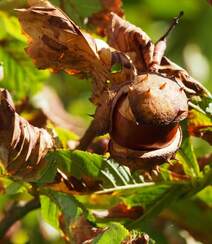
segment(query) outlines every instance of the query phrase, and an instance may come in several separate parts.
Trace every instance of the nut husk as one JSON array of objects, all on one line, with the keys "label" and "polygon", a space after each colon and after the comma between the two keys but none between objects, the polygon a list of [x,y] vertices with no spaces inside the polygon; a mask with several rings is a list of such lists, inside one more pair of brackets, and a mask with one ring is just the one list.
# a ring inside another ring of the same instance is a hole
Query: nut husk
[{"label": "nut husk", "polygon": [[113,158],[118,162],[127,166],[131,169],[134,170],[140,169],[151,170],[155,165],[163,163],[170,159],[178,149],[181,143],[182,139],[182,132],[180,127],[179,127],[174,139],[171,144],[166,147],[158,149],[152,150],[135,150],[131,149],[121,146],[114,141],[113,139],[110,141],[109,148],[112,158]]}]

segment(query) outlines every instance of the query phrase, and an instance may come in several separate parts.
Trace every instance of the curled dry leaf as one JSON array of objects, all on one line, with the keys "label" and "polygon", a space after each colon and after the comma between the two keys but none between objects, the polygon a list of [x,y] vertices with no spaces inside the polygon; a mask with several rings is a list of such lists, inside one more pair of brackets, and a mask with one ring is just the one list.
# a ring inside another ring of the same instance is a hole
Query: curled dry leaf
[{"label": "curled dry leaf", "polygon": [[47,68],[51,68],[55,71],[64,70],[72,75],[80,72],[86,75],[91,75],[96,81],[99,80],[99,83],[95,83],[97,91],[102,92],[102,85],[101,81],[109,80],[107,69],[100,59],[97,49],[97,46],[93,38],[89,35],[81,32],[79,28],[63,13],[60,10],[49,4],[47,8],[42,5],[34,5],[28,9],[19,9],[19,18],[24,31],[29,38],[29,46],[26,52],[31,56],[38,68],[44,69]]},{"label": "curled dry leaf", "polygon": [[[65,239],[68,243],[74,241],[74,243],[79,244],[84,243],[88,243],[86,244],[92,243],[93,239],[99,234],[103,232],[104,232],[105,229],[103,228],[99,228],[94,226],[83,216],[81,216],[73,223],[67,228],[65,224],[64,218],[62,215],[60,218],[60,226],[63,231]],[[71,230],[72,236],[71,235],[72,240],[70,240],[69,235],[70,237],[69,233],[66,233],[70,230]]]},{"label": "curled dry leaf", "polygon": [[114,48],[120,51],[129,55],[137,69],[139,73],[140,72],[146,71],[148,63],[151,63],[153,55],[154,45],[151,41],[150,37],[142,30],[116,15],[115,13],[111,13],[110,18],[110,23],[107,27],[106,33],[107,35],[109,44]]},{"label": "curled dry leaf", "polygon": [[[56,70],[64,70],[72,74],[80,72],[93,78],[93,92],[91,101],[97,106],[93,121],[81,139],[78,148],[85,150],[95,137],[109,132],[111,139],[109,149],[112,157],[134,169],[151,169],[156,163],[160,163],[170,159],[179,148],[182,138],[179,122],[186,118],[188,113],[188,98],[193,95],[208,95],[206,89],[183,69],[173,63],[164,56],[167,36],[179,21],[183,13],[181,11],[178,17],[174,18],[167,32],[154,44],[146,33],[141,29],[122,19],[114,13],[103,15],[102,18],[108,18],[104,27],[110,46],[102,41],[94,39],[89,35],[83,32],[63,13],[53,6],[44,7],[37,5],[28,9],[20,10],[19,18],[24,30],[29,36],[29,44],[28,53],[35,60],[38,67],[43,68],[52,68]],[[99,21],[100,28],[102,28],[101,21]]]},{"label": "curled dry leaf", "polygon": [[15,177],[30,181],[36,179],[41,176],[39,174],[43,169],[46,165],[45,156],[49,150],[53,149],[54,145],[54,141],[53,137],[49,132],[44,129],[37,128],[31,125],[24,119],[16,113],[12,99],[8,91],[3,89],[0,92],[0,122],[1,120],[0,129],[0,158],[6,169],[9,174]]},{"label": "curled dry leaf", "polygon": [[123,74],[123,77],[116,77],[110,73],[115,58],[117,63],[117,58],[118,56],[118,61],[125,69],[129,70],[134,68],[130,61],[124,53],[115,52],[104,42],[100,40],[92,38],[89,34],[81,31],[80,28],[61,11],[49,3],[47,7],[40,3],[34,5],[28,9],[18,9],[19,17],[23,30],[28,37],[29,45],[26,52],[31,56],[38,68],[42,69],[49,68],[53,69],[55,71],[63,70],[70,74],[76,74],[80,73],[86,77],[90,75],[93,79],[93,90],[92,101],[97,105],[108,81],[117,81],[118,78],[124,80],[129,79],[129,75]]}]

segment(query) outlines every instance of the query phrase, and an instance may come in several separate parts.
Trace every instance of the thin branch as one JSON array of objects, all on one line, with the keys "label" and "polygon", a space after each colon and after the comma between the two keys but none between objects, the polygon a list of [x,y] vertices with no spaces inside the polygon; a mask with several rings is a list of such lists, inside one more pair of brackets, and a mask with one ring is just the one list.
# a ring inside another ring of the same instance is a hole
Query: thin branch
[{"label": "thin branch", "polygon": [[158,42],[162,40],[165,40],[170,33],[175,27],[179,22],[180,18],[183,16],[184,12],[182,11],[181,11],[178,16],[174,18],[170,26],[166,32],[158,41]]},{"label": "thin branch", "polygon": [[40,203],[38,199],[36,198],[34,198],[34,199],[28,202],[23,206],[20,206],[16,203],[11,206],[8,210],[3,218],[0,222],[0,240],[1,240],[12,225],[17,221],[23,218],[25,215],[33,210],[37,209],[40,207]]}]

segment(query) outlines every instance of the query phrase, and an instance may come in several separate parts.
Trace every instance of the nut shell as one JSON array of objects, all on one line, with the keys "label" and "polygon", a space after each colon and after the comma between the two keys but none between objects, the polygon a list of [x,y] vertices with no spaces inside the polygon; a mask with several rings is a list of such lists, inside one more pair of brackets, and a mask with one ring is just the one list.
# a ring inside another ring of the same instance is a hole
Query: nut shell
[{"label": "nut shell", "polygon": [[183,90],[179,87],[177,83],[169,79],[157,74],[152,73],[144,75],[138,76],[133,84],[130,88],[128,95],[131,108],[137,122],[155,125],[167,125],[173,123],[177,123],[182,120],[186,118],[188,114],[188,105],[187,98]]},{"label": "nut shell", "polygon": [[149,150],[157,149],[168,146],[172,141],[176,134],[179,126],[178,124],[174,124],[163,126],[158,126],[141,123],[137,123],[129,105],[129,101],[127,95],[123,95],[123,96],[119,98],[113,111],[112,125],[112,129],[110,134],[114,141],[120,145],[126,147],[130,149],[139,150],[144,150],[151,149]]}]

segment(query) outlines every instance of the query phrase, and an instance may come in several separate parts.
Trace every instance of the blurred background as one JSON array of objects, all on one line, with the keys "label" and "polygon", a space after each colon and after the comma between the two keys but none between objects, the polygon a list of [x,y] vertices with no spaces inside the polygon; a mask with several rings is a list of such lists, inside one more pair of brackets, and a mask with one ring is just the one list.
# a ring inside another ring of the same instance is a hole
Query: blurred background
[{"label": "blurred background", "polygon": [[[167,29],[171,20],[183,9],[184,15],[180,23],[169,37],[166,55],[173,61],[179,65],[187,69],[192,76],[201,82],[212,92],[212,33],[211,29],[212,23],[212,6],[205,0],[123,0],[123,7],[127,20],[143,29],[151,37],[153,41],[157,41]],[[38,71],[24,52],[26,45],[25,37],[22,36],[19,24],[14,9],[26,6],[26,1],[20,0],[0,0],[0,60],[4,71],[0,71],[1,75],[0,87],[5,87],[11,92],[16,102],[19,103],[25,99],[33,99],[33,97],[45,85],[52,87],[60,97],[65,108],[70,114],[78,116],[82,118],[85,125],[88,125],[91,119],[89,115],[94,113],[95,108],[88,100],[91,94],[89,81],[70,76],[64,73],[53,74],[48,71]],[[212,243],[211,231],[212,221],[212,201],[211,188],[200,192],[197,199],[177,203],[171,208],[163,213],[157,219],[146,224],[146,226],[142,227],[142,231],[147,232],[158,244],[204,243],[208,244]],[[17,223],[14,227],[8,234],[9,238],[4,243],[64,243],[58,237],[58,233],[40,219],[39,211],[34,211],[24,218],[23,223]],[[98,0],[66,0],[62,2],[64,3],[68,14],[71,18],[77,19],[73,4],[77,4],[79,11],[82,11],[82,16],[96,7]],[[210,152],[212,148],[205,142],[200,139],[193,139],[197,156],[199,157]],[[12,194],[9,196],[0,195],[0,212],[9,198],[17,197]],[[52,0],[53,3],[60,6],[61,1],[57,0]]]}]

